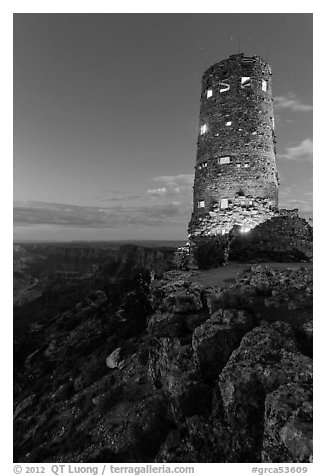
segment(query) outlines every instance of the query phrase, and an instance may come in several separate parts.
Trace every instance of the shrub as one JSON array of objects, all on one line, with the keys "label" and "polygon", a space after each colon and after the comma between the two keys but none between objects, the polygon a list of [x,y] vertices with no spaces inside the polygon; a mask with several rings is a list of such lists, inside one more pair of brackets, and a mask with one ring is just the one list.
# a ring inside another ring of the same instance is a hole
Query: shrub
[{"label": "shrub", "polygon": [[207,237],[202,237],[199,242],[195,243],[193,252],[195,260],[200,270],[201,269],[207,269],[222,265],[226,263],[228,258],[229,240],[227,235],[222,236]]}]

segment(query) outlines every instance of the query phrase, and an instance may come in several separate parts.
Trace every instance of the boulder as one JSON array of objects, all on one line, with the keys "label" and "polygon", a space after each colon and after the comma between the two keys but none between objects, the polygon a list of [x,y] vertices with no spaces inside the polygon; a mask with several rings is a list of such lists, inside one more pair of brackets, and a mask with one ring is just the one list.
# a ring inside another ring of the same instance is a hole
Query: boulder
[{"label": "boulder", "polygon": [[207,412],[211,408],[210,401],[211,397],[208,386],[200,381],[200,376],[197,371],[193,357],[193,353],[191,345],[181,345],[179,339],[165,338],[160,339],[156,339],[151,348],[149,356],[148,369],[148,374],[149,378],[157,389],[162,389],[168,399],[171,417],[177,422],[188,416]]},{"label": "boulder", "polygon": [[290,383],[281,386],[273,392],[267,395],[265,403],[265,416],[262,455],[262,462],[299,463],[312,463],[312,389],[307,386]]},{"label": "boulder", "polygon": [[183,315],[172,313],[158,311],[151,316],[148,323],[147,330],[150,335],[154,337],[180,337],[186,333],[186,329],[184,317]]},{"label": "boulder", "polygon": [[202,313],[191,313],[187,314],[164,312],[158,311],[150,317],[147,328],[148,333],[152,336],[157,337],[180,337],[190,335],[196,327],[197,327],[208,317]]},{"label": "boulder", "polygon": [[184,463],[185,461],[189,463],[215,463],[226,462],[230,439],[230,435],[227,429],[216,419],[195,415],[186,419],[186,420],[179,430],[174,429],[168,435],[156,456],[154,461],[161,463]]},{"label": "boulder", "polygon": [[108,368],[112,369],[117,368],[119,367],[120,359],[121,348],[120,347],[116,349],[106,358],[106,364]]},{"label": "boulder", "polygon": [[253,324],[251,316],[243,310],[230,309],[224,310],[221,309],[215,312],[210,319],[206,320],[203,324],[195,329],[192,339],[192,346],[194,351],[195,361],[199,367],[204,378],[210,381],[216,379],[226,363],[230,355],[234,349],[240,342],[243,335],[251,329]]},{"label": "boulder", "polygon": [[163,401],[160,395],[154,395],[146,398],[138,402],[122,402],[111,410],[110,417],[105,420],[105,425],[101,426],[101,431],[97,436],[98,440],[110,454],[111,462],[138,462],[151,461],[155,455],[170,429],[169,424],[166,418],[166,409]]},{"label": "boulder", "polygon": [[276,322],[269,326],[262,326],[254,329],[243,337],[239,348],[234,351],[219,377],[219,384],[225,415],[234,437],[233,446],[233,451],[238,454],[238,461],[246,462],[253,461],[260,461],[260,453],[264,429],[264,407],[266,395],[281,386],[291,382],[302,385],[310,385],[312,378],[312,360],[298,352],[293,333],[289,325],[282,322]]},{"label": "boulder", "polygon": [[160,306],[161,311],[167,311],[172,313],[176,313],[185,314],[198,312],[202,310],[203,304],[200,297],[200,293],[193,290],[191,292],[190,290],[187,292],[176,292],[168,295],[163,301]]}]

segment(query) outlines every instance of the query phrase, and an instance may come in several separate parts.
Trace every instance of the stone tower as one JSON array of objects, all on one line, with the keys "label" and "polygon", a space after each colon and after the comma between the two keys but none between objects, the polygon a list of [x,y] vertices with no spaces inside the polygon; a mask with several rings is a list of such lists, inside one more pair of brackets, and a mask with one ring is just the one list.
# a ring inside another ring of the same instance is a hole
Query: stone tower
[{"label": "stone tower", "polygon": [[202,83],[199,130],[193,194],[193,211],[189,227],[189,244],[196,242],[198,238],[227,234],[235,225],[239,225],[242,232],[246,232],[273,216],[277,212],[278,200],[278,175],[276,167],[276,159],[273,104],[271,86],[271,67],[259,56],[247,57],[241,54],[232,55],[228,58],[213,65],[204,73]]}]

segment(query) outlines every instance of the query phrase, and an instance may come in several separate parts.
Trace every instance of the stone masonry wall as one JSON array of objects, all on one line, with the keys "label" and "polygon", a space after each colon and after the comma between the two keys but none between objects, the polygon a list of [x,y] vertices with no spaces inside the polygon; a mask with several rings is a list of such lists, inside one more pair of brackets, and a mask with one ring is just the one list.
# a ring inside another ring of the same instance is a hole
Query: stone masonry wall
[{"label": "stone masonry wall", "polygon": [[231,243],[229,253],[229,259],[237,261],[248,261],[252,260],[259,261],[296,261],[301,260],[308,261],[312,260],[313,254],[313,230],[309,223],[298,215],[296,210],[281,210],[279,215],[274,217],[251,230],[247,233],[240,233]]},{"label": "stone masonry wall", "polygon": [[[248,59],[242,54],[237,54],[212,66],[204,74],[202,82],[200,117],[200,128],[197,149],[193,198],[194,206],[189,228],[189,240],[199,235],[214,235],[228,233],[235,224],[249,229],[272,217],[277,209],[278,201],[278,179],[276,167],[275,150],[274,120],[271,87],[271,67],[257,56]],[[227,203],[222,203],[221,199],[228,199]]]}]

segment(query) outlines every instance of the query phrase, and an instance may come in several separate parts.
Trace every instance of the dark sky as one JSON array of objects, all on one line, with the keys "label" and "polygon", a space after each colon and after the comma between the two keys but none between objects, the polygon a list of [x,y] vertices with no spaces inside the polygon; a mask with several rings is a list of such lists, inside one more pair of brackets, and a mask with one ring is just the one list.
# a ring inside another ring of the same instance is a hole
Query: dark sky
[{"label": "dark sky", "polygon": [[186,239],[191,210],[192,190],[198,128],[201,76],[207,67],[237,52],[239,48],[247,55],[265,56],[272,67],[280,190],[280,206],[300,209],[304,216],[312,217],[312,14],[212,14],[14,14],[14,157],[15,239],[80,240],[141,239]]}]

